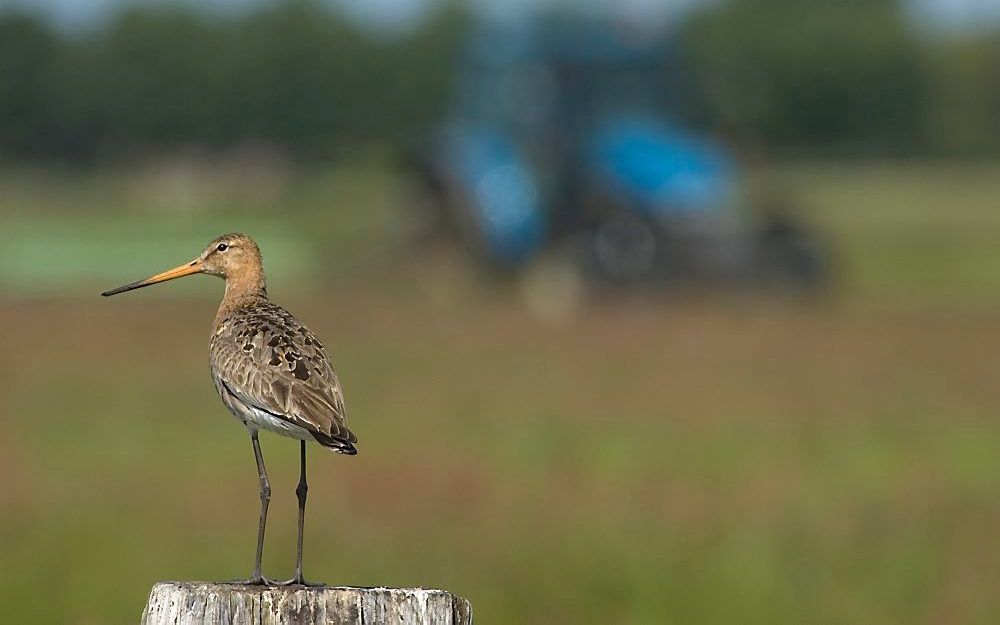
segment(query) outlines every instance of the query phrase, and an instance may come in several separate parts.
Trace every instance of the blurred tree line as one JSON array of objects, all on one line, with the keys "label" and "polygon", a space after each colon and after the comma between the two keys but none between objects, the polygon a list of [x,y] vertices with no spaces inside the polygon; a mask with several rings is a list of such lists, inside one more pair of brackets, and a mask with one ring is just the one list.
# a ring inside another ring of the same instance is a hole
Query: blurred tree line
[{"label": "blurred tree line", "polygon": [[980,156],[1000,154],[1000,37],[1000,31],[955,39],[921,37],[906,19],[898,0],[731,0],[718,10],[698,17],[682,34],[696,86],[687,102],[692,117],[752,146],[814,154],[895,156],[900,155]]},{"label": "blurred tree line", "polygon": [[449,82],[447,72],[462,29],[463,15],[451,9],[442,12],[419,32],[403,40],[386,42],[365,37],[340,17],[309,2],[277,3],[236,19],[213,18],[184,7],[137,7],[126,10],[97,32],[74,36],[54,32],[41,19],[23,14],[0,15],[0,152],[6,156],[55,158],[80,161],[192,145],[219,148],[250,141],[268,142],[302,158],[332,155],[368,139],[400,139],[425,124],[442,109]]},{"label": "blurred tree line", "polygon": [[[0,14],[0,154],[9,158],[55,159],[78,162],[192,145],[219,149],[253,140],[273,144],[300,158],[332,157],[374,140],[398,147],[416,136],[446,108],[454,59],[471,21],[450,4],[410,36],[386,41],[364,36],[335,13],[301,0],[273,4],[241,17],[215,18],[184,8],[138,7],[127,10],[95,32],[73,35],[55,31],[37,17],[13,13]],[[919,38],[906,22],[895,0],[732,0],[687,22],[675,36],[690,78],[680,117],[757,149],[817,155],[1000,155],[1000,34],[953,40]]]}]

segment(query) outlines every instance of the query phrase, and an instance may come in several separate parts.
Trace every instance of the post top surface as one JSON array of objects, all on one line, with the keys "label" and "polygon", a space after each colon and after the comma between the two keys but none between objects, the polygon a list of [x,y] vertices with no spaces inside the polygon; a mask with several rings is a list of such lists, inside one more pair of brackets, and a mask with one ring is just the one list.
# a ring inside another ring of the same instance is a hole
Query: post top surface
[{"label": "post top surface", "polygon": [[216,582],[210,581],[179,581],[169,580],[154,583],[154,587],[171,586],[194,591],[238,592],[261,593],[269,592],[280,593],[296,592],[319,593],[328,592],[387,593],[413,595],[440,595],[459,596],[446,590],[431,588],[359,587],[349,586],[332,586],[328,585],[308,586],[297,585],[279,586],[251,585],[243,583],[227,581]]}]

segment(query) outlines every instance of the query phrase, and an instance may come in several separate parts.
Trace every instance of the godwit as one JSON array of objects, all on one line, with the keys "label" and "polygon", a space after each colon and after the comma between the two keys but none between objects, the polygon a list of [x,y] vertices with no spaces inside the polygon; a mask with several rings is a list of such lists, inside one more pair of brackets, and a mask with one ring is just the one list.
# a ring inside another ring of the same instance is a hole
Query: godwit
[{"label": "godwit", "polygon": [[213,323],[210,344],[211,373],[216,389],[224,404],[249,431],[257,467],[260,489],[260,510],[256,551],[253,572],[244,583],[266,585],[275,583],[262,576],[261,563],[270,489],[257,433],[263,429],[300,440],[300,478],[296,491],[298,502],[297,560],[294,577],[283,584],[306,584],[302,570],[303,532],[307,490],[306,471],[306,441],[313,441],[340,454],[355,455],[356,436],[347,428],[342,390],[323,345],[315,335],[283,308],[268,300],[261,254],[254,240],[245,234],[226,234],[215,239],[192,261],[153,276],[101,293],[107,296],[198,273],[223,277],[226,282],[225,293]]}]

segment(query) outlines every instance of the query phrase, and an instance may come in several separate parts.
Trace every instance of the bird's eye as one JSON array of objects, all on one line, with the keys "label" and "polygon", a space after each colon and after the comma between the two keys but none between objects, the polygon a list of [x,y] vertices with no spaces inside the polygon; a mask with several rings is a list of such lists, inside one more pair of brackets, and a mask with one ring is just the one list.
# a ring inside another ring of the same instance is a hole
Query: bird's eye
[{"label": "bird's eye", "polygon": [[226,251],[228,249],[228,245],[224,243],[221,243],[216,246],[217,251],[222,252]]}]

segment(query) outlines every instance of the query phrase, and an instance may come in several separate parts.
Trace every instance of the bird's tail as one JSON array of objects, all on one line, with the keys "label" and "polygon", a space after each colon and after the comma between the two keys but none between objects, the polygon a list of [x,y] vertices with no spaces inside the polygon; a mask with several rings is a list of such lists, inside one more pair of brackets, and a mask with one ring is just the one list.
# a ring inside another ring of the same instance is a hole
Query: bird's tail
[{"label": "bird's tail", "polygon": [[349,430],[345,428],[346,432],[346,436],[338,432],[333,436],[320,432],[312,432],[313,436],[318,443],[334,452],[346,455],[357,455],[357,449],[354,444],[357,440],[356,436]]}]

